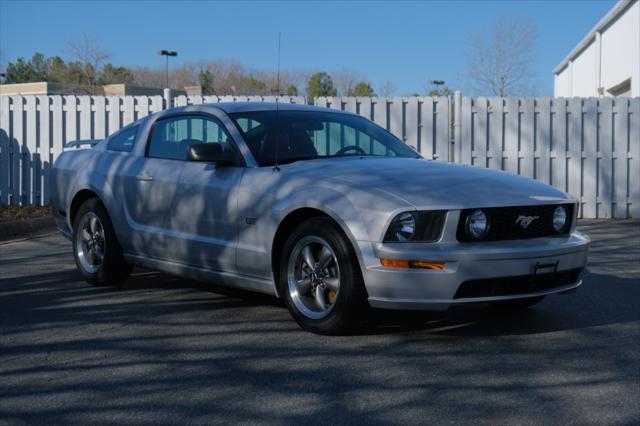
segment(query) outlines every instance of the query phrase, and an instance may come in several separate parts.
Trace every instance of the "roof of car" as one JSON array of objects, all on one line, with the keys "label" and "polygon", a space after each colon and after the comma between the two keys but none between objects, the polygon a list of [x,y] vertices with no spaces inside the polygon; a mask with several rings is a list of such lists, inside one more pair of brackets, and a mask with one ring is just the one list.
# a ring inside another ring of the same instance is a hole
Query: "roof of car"
[{"label": "roof of car", "polygon": [[319,107],[311,105],[301,104],[266,102],[223,102],[221,103],[202,104],[204,105],[220,109],[227,113],[231,113],[255,111],[274,111],[277,109],[283,111],[307,111],[330,112],[343,112],[335,109],[330,109],[323,107]]}]

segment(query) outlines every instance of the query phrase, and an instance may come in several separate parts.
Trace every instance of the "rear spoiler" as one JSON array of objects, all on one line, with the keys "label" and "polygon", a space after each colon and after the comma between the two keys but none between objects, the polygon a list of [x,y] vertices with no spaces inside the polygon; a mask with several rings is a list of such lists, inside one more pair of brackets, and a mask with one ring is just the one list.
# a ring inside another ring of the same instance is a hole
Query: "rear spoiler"
[{"label": "rear spoiler", "polygon": [[78,140],[69,142],[63,146],[65,150],[69,149],[90,148],[91,148],[103,140],[104,139],[89,139],[85,140]]}]

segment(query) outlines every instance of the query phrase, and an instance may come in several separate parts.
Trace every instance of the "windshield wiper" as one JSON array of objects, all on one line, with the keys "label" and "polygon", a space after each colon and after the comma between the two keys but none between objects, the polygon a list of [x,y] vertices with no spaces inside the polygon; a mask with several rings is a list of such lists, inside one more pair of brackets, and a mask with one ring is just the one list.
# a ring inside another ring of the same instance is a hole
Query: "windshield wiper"
[{"label": "windshield wiper", "polygon": [[[319,159],[325,157],[317,156],[299,156],[297,157],[292,157],[278,158],[278,164],[287,164],[299,161]],[[262,166],[273,166],[275,163],[275,159],[270,159],[266,161],[265,161],[260,164]]]}]

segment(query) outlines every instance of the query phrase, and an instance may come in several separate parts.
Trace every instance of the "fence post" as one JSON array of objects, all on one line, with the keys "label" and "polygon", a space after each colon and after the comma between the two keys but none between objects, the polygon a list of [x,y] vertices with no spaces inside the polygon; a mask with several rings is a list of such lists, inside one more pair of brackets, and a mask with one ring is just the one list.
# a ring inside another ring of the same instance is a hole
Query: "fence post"
[{"label": "fence post", "polygon": [[462,98],[461,91],[454,91],[454,136],[453,140],[454,146],[454,154],[451,160],[453,162],[459,162],[461,158],[462,151],[461,135],[462,113]]},{"label": "fence post", "polygon": [[168,109],[172,108],[172,98],[171,89],[166,87],[163,91],[164,107],[164,109]]}]

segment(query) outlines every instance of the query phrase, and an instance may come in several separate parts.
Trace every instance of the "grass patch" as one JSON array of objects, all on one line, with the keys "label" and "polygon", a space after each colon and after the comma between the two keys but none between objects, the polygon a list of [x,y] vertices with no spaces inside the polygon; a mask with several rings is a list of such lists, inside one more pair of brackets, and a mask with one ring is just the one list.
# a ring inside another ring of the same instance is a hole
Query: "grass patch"
[{"label": "grass patch", "polygon": [[18,206],[14,205],[8,206],[0,205],[0,222],[5,222],[33,218],[43,217],[52,215],[49,207],[35,206]]}]

